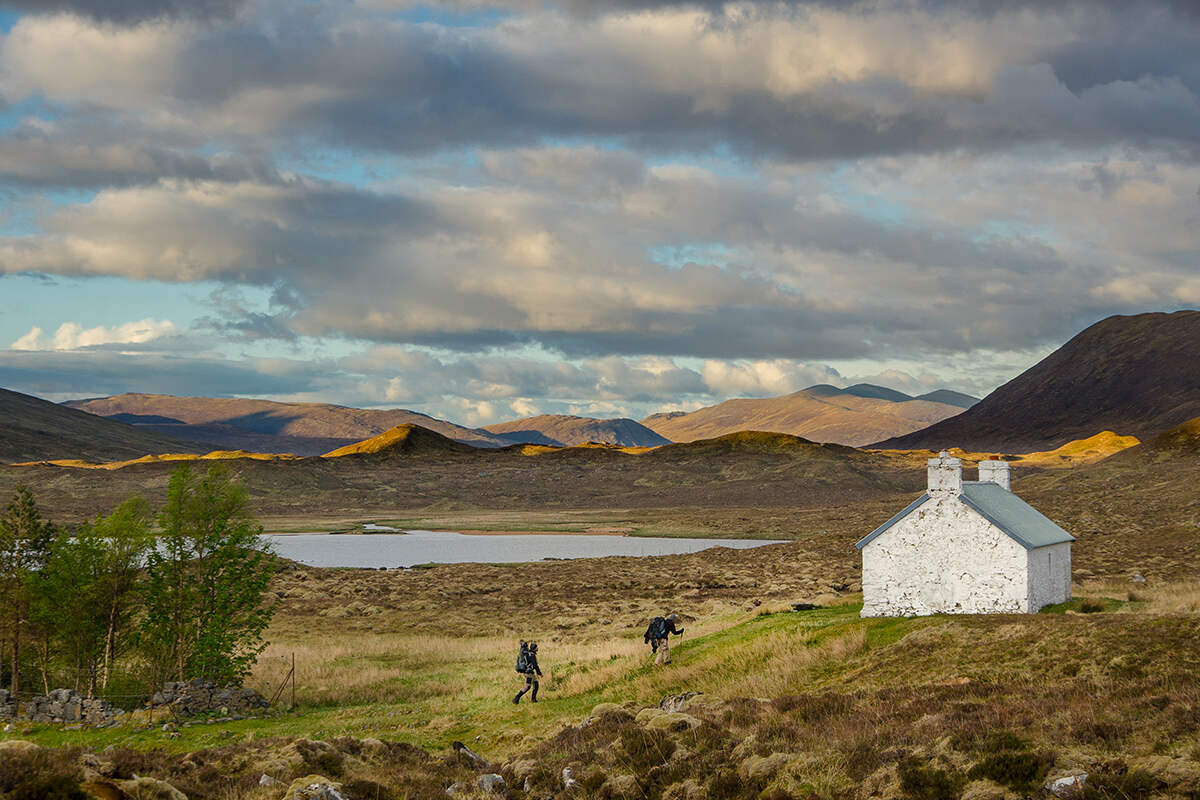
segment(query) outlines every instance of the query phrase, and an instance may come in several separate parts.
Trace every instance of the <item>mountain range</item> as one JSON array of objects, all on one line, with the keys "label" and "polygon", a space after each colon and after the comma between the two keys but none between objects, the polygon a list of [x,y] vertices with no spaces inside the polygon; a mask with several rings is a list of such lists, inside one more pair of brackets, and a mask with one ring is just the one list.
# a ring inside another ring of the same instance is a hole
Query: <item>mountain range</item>
[{"label": "mountain range", "polygon": [[1018,453],[1054,448],[1105,429],[1144,440],[1200,415],[1200,311],[1184,311],[1109,317],[1085,329],[1045,359],[1002,386],[965,412],[913,433],[883,439],[871,446],[889,449],[938,449],[955,446],[970,450],[986,450]]},{"label": "mountain range", "polygon": [[399,409],[385,410],[351,408],[330,404],[306,403],[285,403],[255,399],[182,397],[168,395],[131,393],[118,396],[69,401],[69,407],[132,425],[140,429],[208,444],[211,449],[241,449],[255,452],[318,455],[370,438],[400,425],[412,424],[440,433],[449,438],[478,447],[501,447],[513,443],[482,430],[464,427],[417,412]]},{"label": "mountain range", "polygon": [[684,442],[715,437],[742,430],[771,431],[790,434],[814,441],[861,446],[885,437],[917,430],[958,414],[978,400],[970,396],[946,390],[915,397],[881,386],[859,384],[843,389],[821,384],[785,396],[762,399],[735,399],[695,411],[652,415],[641,421],[646,427],[673,441]]},{"label": "mountain range", "polygon": [[628,418],[602,419],[564,415],[542,415],[488,426],[484,430],[516,443],[524,443],[565,446],[574,446],[592,442],[612,444],[627,447],[654,447],[672,443],[670,439],[664,437],[640,423]]}]

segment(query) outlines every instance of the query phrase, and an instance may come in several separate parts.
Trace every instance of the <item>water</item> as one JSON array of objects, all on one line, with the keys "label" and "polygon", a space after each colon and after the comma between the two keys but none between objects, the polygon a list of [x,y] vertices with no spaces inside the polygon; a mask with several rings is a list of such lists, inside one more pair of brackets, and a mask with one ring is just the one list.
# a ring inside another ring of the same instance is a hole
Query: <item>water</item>
[{"label": "water", "polygon": [[426,563],[512,563],[559,559],[591,558],[613,556],[657,556],[698,552],[716,546],[745,549],[776,543],[769,540],[658,538],[605,535],[556,535],[552,534],[476,535],[418,530],[402,535],[377,534],[365,535],[301,534],[265,536],[280,556],[311,566],[328,567],[406,567]]}]

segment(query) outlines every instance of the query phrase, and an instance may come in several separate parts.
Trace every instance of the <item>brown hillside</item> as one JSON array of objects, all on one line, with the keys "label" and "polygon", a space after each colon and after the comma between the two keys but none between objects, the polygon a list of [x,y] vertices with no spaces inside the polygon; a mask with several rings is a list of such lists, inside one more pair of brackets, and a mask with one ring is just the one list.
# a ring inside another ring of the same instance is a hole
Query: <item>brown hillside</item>
[{"label": "brown hillside", "polygon": [[761,399],[736,399],[692,412],[654,415],[643,420],[644,425],[665,437],[677,442],[686,442],[747,430],[771,431],[791,434],[815,441],[860,446],[887,436],[914,431],[962,412],[961,406],[914,399],[896,401],[885,397],[862,396],[832,387],[818,386],[780,397]]},{"label": "brown hillside", "polygon": [[135,458],[148,454],[167,452],[202,452],[204,448],[192,442],[144,430],[112,420],[103,419],[28,395],[0,388],[0,461],[5,463],[73,458],[101,461]]},{"label": "brown hillside", "polygon": [[476,449],[418,425],[404,424],[390,429],[375,437],[340,448],[324,454],[324,458],[335,458],[362,455],[395,455],[473,453]]},{"label": "brown hillside", "polygon": [[[744,433],[708,442],[664,446],[636,455],[615,447],[558,448],[528,456],[524,445],[495,449],[470,448],[414,426],[349,449],[349,456],[268,461],[244,459],[228,462],[251,492],[256,510],[263,515],[314,516],[358,516],[411,510],[447,510],[660,509],[666,507],[722,510],[817,505],[917,491],[924,481],[924,471],[891,468],[889,459],[837,446],[813,444],[787,435]],[[47,513],[69,520],[108,509],[134,491],[156,503],[164,494],[171,462],[136,463],[112,472],[45,465],[0,468],[0,498],[9,495],[18,482],[29,482]],[[762,516],[756,516],[741,525],[761,524]]]},{"label": "brown hillside", "polygon": [[653,447],[671,443],[670,441],[642,424],[628,418],[602,419],[564,415],[541,415],[487,426],[483,429],[515,443],[573,446],[594,442],[613,444],[624,447]]},{"label": "brown hillside", "polygon": [[222,449],[243,449],[255,452],[318,455],[371,438],[399,425],[417,425],[461,442],[482,447],[500,447],[511,443],[481,430],[466,428],[416,412],[399,409],[386,410],[353,408],[328,404],[306,403],[282,403],[256,399],[184,397],[152,394],[125,394],[112,397],[72,401],[66,405],[101,416],[113,417],[141,428],[200,441]]},{"label": "brown hillside", "polygon": [[1145,440],[1200,414],[1200,317],[1200,310],[1110,317],[1084,330],[1041,362],[999,388],[967,411],[920,431],[878,442],[874,447],[900,449],[938,449],[957,445],[969,450],[1019,452],[1051,449],[1103,429]]}]

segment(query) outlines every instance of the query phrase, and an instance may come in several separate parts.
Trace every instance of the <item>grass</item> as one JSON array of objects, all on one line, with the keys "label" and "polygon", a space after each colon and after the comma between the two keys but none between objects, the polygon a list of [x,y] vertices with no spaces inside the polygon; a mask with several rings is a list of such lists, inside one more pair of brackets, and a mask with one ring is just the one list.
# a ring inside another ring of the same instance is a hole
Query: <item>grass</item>
[{"label": "grass", "polygon": [[[1162,584],[1142,589],[1136,600],[1113,598],[1119,587],[1086,587],[1081,602],[1103,606],[1093,613],[862,620],[853,597],[796,613],[780,600],[750,605],[716,596],[690,606],[676,596],[669,602],[688,616],[669,668],[652,668],[639,627],[580,624],[532,607],[521,633],[542,642],[543,703],[514,706],[509,699],[521,683],[513,670],[517,638],[497,624],[512,606],[505,602],[478,609],[476,619],[449,616],[442,631],[407,626],[415,611],[384,609],[379,630],[369,634],[309,614],[305,599],[288,596],[251,683],[262,688],[278,686],[294,652],[298,666],[297,709],[266,718],[182,727],[176,736],[154,727],[67,731],[51,726],[22,725],[15,735],[48,747],[130,748],[145,774],[169,776],[195,797],[215,797],[199,778],[206,763],[230,778],[223,798],[269,797],[252,784],[258,770],[290,775],[331,769],[355,785],[358,798],[402,786],[425,786],[434,795],[466,767],[450,756],[432,760],[409,749],[374,759],[363,754],[376,738],[446,754],[456,739],[506,765],[552,793],[556,772],[571,764],[592,797],[616,796],[615,776],[626,775],[654,799],[684,780],[698,780],[710,797],[819,797],[831,800],[866,796],[951,797],[981,782],[1026,795],[1053,771],[1083,766],[1097,775],[1098,786],[1143,788],[1167,767],[1179,772],[1200,755],[1200,661],[1190,654],[1200,621],[1188,607],[1195,586]],[[379,593],[376,573],[314,571],[286,577],[285,590],[308,584],[320,594],[336,583],[350,594]],[[695,729],[654,728],[654,715],[629,713],[681,692],[702,692],[686,711],[701,721]],[[446,602],[455,603],[462,578],[479,578],[474,569],[437,567],[418,576],[385,575],[383,580],[418,580]],[[577,727],[597,707],[618,709],[591,726]]]}]

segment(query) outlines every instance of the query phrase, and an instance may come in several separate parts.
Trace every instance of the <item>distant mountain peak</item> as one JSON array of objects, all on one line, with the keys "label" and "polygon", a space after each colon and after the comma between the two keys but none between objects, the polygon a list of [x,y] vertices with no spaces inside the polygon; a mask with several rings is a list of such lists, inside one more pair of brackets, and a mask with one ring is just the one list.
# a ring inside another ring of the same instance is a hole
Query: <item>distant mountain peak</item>
[{"label": "distant mountain peak", "polygon": [[483,430],[514,443],[519,443],[562,446],[576,446],[591,443],[603,443],[626,447],[653,447],[669,444],[671,440],[662,436],[643,424],[628,418],[603,419],[568,415],[540,415],[486,426]]},{"label": "distant mountain peak", "polygon": [[1200,366],[1195,358],[1200,349],[1200,311],[1184,311],[1108,317],[1084,329],[1053,353],[960,414],[919,431],[883,440],[871,446],[889,449],[934,449],[956,446],[979,451],[1020,452],[1048,450],[1105,429],[1147,441],[1167,429],[1200,415]]}]

